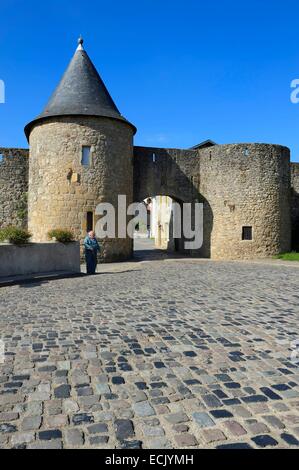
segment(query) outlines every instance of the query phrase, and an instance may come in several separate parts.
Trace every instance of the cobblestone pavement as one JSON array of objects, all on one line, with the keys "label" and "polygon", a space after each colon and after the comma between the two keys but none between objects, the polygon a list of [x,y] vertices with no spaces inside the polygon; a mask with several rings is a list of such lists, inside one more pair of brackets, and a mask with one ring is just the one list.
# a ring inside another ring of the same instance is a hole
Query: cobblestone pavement
[{"label": "cobblestone pavement", "polygon": [[298,291],[299,269],[295,266],[177,259],[101,266],[98,275],[23,284],[0,288],[0,335],[6,347],[5,363],[0,366],[0,448],[156,448],[291,447],[299,447],[299,367],[291,359],[291,343],[298,339],[299,295]]}]

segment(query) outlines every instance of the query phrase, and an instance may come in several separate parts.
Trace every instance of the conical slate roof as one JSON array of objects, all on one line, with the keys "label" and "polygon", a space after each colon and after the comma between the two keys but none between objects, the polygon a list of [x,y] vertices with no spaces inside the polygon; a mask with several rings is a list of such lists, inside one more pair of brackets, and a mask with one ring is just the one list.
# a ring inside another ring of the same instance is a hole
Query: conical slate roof
[{"label": "conical slate roof", "polygon": [[60,82],[51,97],[43,112],[35,119],[25,126],[25,132],[26,136],[28,140],[32,128],[35,123],[46,118],[57,116],[83,115],[107,117],[123,121],[131,125],[136,133],[136,128],[123,117],[120,113],[101,78],[86,52],[82,47],[83,41],[81,37],[78,41],[79,45],[73,57]]}]

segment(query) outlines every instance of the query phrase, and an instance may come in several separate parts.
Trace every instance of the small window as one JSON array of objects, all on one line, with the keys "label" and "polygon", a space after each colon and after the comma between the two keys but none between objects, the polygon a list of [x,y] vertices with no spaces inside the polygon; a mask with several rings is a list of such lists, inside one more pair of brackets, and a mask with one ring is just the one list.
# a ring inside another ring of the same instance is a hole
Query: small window
[{"label": "small window", "polygon": [[242,240],[246,241],[251,240],[252,240],[252,226],[243,226],[242,229]]},{"label": "small window", "polygon": [[0,154],[0,164],[4,159],[4,158],[3,154]]},{"label": "small window", "polygon": [[90,164],[90,159],[91,147],[89,146],[83,146],[82,149],[82,153],[81,164],[85,166],[89,166]]},{"label": "small window", "polygon": [[86,218],[86,222],[87,232],[91,231],[92,229],[93,231],[93,212],[89,211],[91,212],[87,212]]}]

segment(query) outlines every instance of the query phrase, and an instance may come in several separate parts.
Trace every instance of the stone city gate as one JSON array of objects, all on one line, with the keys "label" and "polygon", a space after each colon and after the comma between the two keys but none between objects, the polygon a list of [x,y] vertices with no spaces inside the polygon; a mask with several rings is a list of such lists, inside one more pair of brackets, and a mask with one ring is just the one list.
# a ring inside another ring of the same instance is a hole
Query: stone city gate
[{"label": "stone city gate", "polygon": [[193,255],[218,259],[241,259],[270,256],[281,251],[287,251],[290,246],[290,173],[289,150],[285,147],[266,144],[233,144],[229,145],[215,145],[187,150],[134,147],[134,199],[138,201],[155,194],[168,195],[177,200],[185,202],[202,202],[204,209],[204,240],[202,248],[192,253]]},{"label": "stone city gate", "polygon": [[[189,203],[193,204],[199,202],[204,204],[204,244],[200,250],[189,250],[184,248],[184,241],[183,230],[181,230],[181,239],[177,240],[176,247],[180,252],[202,256],[209,257],[210,253],[210,244],[209,244],[212,221],[212,213],[209,204],[199,192],[199,162],[197,152],[193,150],[165,149],[159,148],[139,147],[134,146],[134,187],[133,196],[135,202],[139,202],[156,195],[163,196],[168,196],[181,206],[181,217],[182,215],[182,203]],[[194,211],[192,211],[192,229],[194,226]]]},{"label": "stone city gate", "polygon": [[[2,149],[0,163],[0,225],[12,223],[22,225],[27,224],[27,212],[24,208],[24,194],[28,192],[28,228],[33,234],[33,241],[46,241],[48,230],[59,227],[72,229],[78,240],[83,240],[87,229],[94,226],[97,221],[95,209],[100,202],[108,202],[117,207],[117,197],[121,194],[126,196],[128,205],[154,195],[167,195],[179,202],[203,203],[203,246],[191,255],[221,259],[246,259],[268,257],[291,249],[292,226],[294,234],[298,225],[298,199],[299,177],[298,164],[290,163],[290,152],[287,147],[269,144],[240,144],[218,145],[210,142],[186,150],[134,146],[133,139],[137,128],[121,115],[103,82],[83,47],[81,38],[78,47],[65,73],[42,113],[26,125],[25,131],[31,151],[15,149]],[[131,238],[104,239],[102,256],[105,261],[127,259],[132,256],[133,243]],[[23,220],[18,219],[22,211]]]}]

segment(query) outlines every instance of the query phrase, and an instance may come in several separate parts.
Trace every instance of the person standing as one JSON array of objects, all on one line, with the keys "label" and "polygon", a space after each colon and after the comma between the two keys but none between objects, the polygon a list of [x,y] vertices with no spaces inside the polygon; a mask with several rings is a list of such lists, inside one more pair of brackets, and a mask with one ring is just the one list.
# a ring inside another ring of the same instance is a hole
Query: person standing
[{"label": "person standing", "polygon": [[84,240],[84,246],[85,254],[86,266],[87,274],[95,274],[97,266],[97,253],[100,252],[100,246],[95,236],[95,232],[90,230]]},{"label": "person standing", "polygon": [[150,238],[151,236],[151,223],[152,205],[152,199],[150,198],[149,197],[146,201],[147,220],[147,238]]}]

